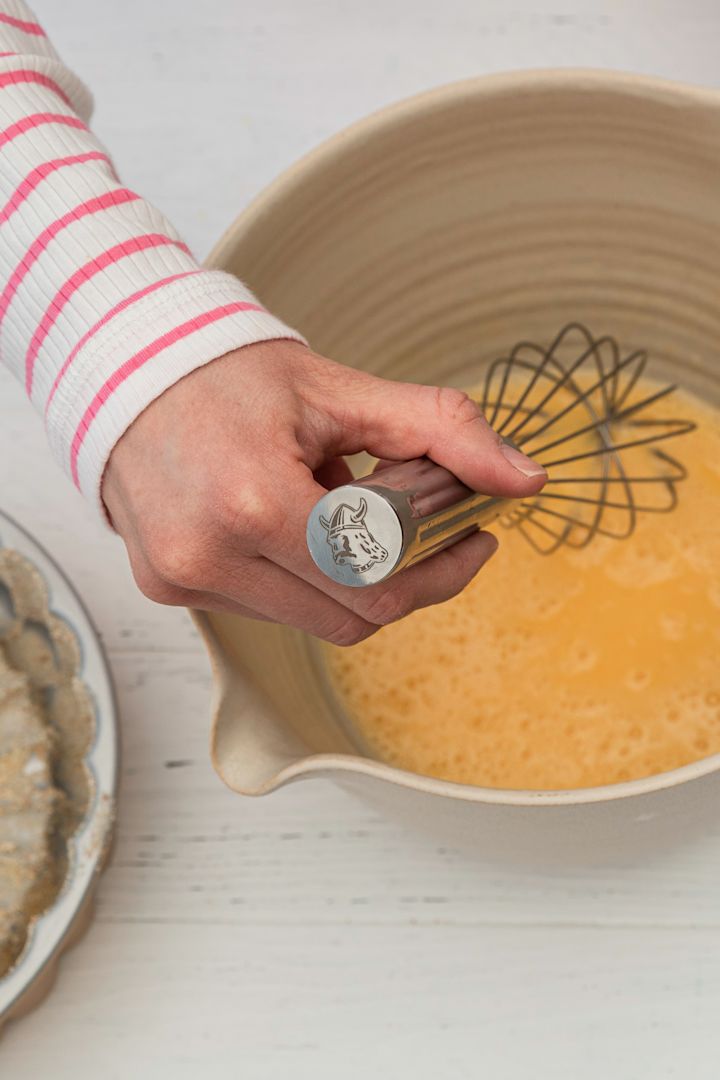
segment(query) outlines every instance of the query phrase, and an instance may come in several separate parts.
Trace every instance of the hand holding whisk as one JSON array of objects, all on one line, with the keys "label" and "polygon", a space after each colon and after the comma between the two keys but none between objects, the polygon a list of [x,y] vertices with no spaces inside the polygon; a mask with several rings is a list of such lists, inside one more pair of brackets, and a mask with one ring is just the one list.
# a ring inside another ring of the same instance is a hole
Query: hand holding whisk
[{"label": "hand holding whisk", "polygon": [[676,387],[643,387],[641,382],[648,354],[637,350],[623,359],[617,342],[609,335],[595,339],[584,326],[574,322],[564,327],[547,349],[529,342],[518,343],[508,355],[488,365],[480,404],[489,423],[506,442],[532,457],[548,471],[548,481],[539,494],[519,502],[474,493],[449,472],[426,458],[395,465],[328,492],[316,505],[308,518],[308,547],[319,569],[338,582],[357,587],[376,583],[458,541],[499,518],[504,526],[518,529],[535,550],[548,555],[562,546],[583,547],[597,535],[626,538],[634,531],[639,514],[671,511],[677,502],[676,484],[687,475],[681,463],[657,445],[694,430],[693,422],[658,414],[657,407]]}]

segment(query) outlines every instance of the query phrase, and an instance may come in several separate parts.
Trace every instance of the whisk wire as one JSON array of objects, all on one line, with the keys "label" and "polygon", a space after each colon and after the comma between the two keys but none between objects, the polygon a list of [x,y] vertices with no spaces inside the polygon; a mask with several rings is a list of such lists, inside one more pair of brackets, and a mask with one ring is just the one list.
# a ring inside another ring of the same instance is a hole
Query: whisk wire
[{"label": "whisk wire", "polygon": [[[509,381],[509,372],[512,366],[526,366],[532,371],[532,375],[519,400],[518,405],[522,405],[543,376],[549,379],[548,369],[555,365],[561,376],[554,383],[543,399],[535,407],[535,414],[542,414],[547,405],[560,390],[571,382],[573,374],[591,357],[602,375],[602,362],[600,350],[606,343],[612,347],[614,355],[618,349],[614,340],[606,336],[594,342],[588,331],[579,324],[568,324],[558,335],[545,354],[539,346],[531,346],[543,356],[540,365],[532,365],[519,360],[517,356],[520,348],[527,347],[528,343],[523,343],[512,351],[508,365],[508,376],[503,383],[506,388]],[[581,332],[588,342],[588,346],[575,360],[567,370],[556,357],[555,352],[566,337],[576,330]],[[519,425],[509,434],[509,438],[515,439],[529,419],[527,415]],[[500,430],[501,435],[512,417],[512,413]],[[508,363],[501,360],[495,364]]]},{"label": "whisk wire", "polygon": [[[539,462],[547,469],[553,468],[563,465],[597,457],[599,453],[618,452],[642,446],[649,445],[674,437],[688,433],[694,429],[695,425],[690,422],[675,421],[676,427],[669,431],[669,421],[662,421],[663,431],[651,436],[622,443],[615,443],[603,450],[592,450],[556,460]],[[648,425],[654,422],[646,421]]]},{"label": "whisk wire", "polygon": [[[564,545],[580,549],[596,535],[625,538],[635,530],[638,514],[668,512],[677,505],[676,484],[688,476],[685,467],[655,444],[692,432],[696,424],[681,418],[642,415],[675,391],[675,386],[660,387],[632,402],[632,397],[647,367],[647,351],[639,349],[622,358],[617,341],[609,335],[595,339],[584,325],[574,322],[564,326],[547,349],[528,341],[519,342],[506,356],[492,362],[487,370],[481,402],[487,420],[503,437],[532,456],[550,472],[548,482],[537,497],[513,507],[503,518],[505,526],[516,528],[535,549],[547,555]],[[584,423],[569,422],[569,432],[561,429],[578,408],[586,414]],[[569,450],[575,442],[576,452],[551,459],[551,452],[563,446]],[[534,446],[540,437],[552,431],[553,435],[542,446]],[[583,467],[572,476],[567,469],[580,463]],[[576,342],[568,363],[563,359]],[[646,493],[641,499],[636,488]]]},{"label": "whisk wire", "polygon": [[[578,389],[576,397],[563,409],[551,415],[545,423],[518,442],[516,438],[518,429],[510,433],[509,438],[517,442],[518,446],[525,445],[533,438],[545,432],[558,423],[574,409],[590,401],[593,394],[612,379],[628,364],[635,359],[634,355],[619,363],[616,371],[607,372],[596,382],[591,386],[583,391]],[[606,403],[604,417],[597,420],[595,425],[606,424],[610,415],[615,420],[620,419],[617,402],[613,403],[613,399],[609,398]],[[656,397],[661,397],[675,387],[669,387],[660,391]],[[640,403],[627,412],[629,413],[640,407],[645,403]],[[581,434],[590,429],[589,425],[588,428],[582,429],[576,434]],[[646,402],[649,404],[653,397]],[[565,436],[566,439],[573,436]]]}]

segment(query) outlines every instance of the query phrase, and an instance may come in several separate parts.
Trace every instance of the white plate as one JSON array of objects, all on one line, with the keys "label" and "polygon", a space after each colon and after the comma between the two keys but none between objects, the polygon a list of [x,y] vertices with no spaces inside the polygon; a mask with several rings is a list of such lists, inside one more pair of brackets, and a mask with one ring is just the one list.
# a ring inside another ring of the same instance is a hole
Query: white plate
[{"label": "white plate", "polygon": [[117,709],[109,668],[96,631],[74,588],[51,558],[28,533],[0,511],[0,547],[13,549],[29,560],[40,573],[48,590],[50,612],[70,626],[81,648],[80,677],[87,688],[94,706],[95,720],[94,739],[84,759],[93,781],[89,805],[81,825],[68,840],[68,873],[60,892],[50,907],[31,924],[26,945],[16,963],[0,981],[0,1023],[25,1010],[29,1000],[49,988],[59,956],[88,907],[109,846],[115,815],[119,755]]}]

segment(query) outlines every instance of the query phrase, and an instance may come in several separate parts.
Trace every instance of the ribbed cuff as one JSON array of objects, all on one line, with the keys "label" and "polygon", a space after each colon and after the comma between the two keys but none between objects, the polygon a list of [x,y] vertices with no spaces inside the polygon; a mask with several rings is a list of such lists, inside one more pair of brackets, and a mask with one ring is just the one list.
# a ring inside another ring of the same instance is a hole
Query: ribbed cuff
[{"label": "ribbed cuff", "polygon": [[174,291],[170,301],[161,299],[130,328],[126,327],[118,339],[102,341],[87,360],[92,362],[92,374],[82,382],[82,391],[69,409],[58,410],[61,430],[51,431],[51,442],[64,467],[83,494],[94,502],[104,519],[108,520],[101,498],[102,477],[113,447],[136,418],[165,390],[196,369],[232,351],[260,341],[287,339],[307,344],[302,335],[263,309],[242,283],[230,275],[209,270],[184,281],[181,296]]}]

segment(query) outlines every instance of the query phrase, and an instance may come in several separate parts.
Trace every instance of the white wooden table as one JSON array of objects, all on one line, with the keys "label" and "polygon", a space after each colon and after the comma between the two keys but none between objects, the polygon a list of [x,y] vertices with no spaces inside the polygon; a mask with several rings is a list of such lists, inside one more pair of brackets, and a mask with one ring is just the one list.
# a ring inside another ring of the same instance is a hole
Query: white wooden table
[{"label": "white wooden table", "polygon": [[[303,1078],[544,1078],[559,1080],[716,1079],[720,1068],[720,807],[716,832],[652,865],[573,874],[494,869],[405,837],[401,830],[322,782],[297,785],[261,801],[240,800],[225,789],[212,771],[207,754],[209,675],[205,656],[185,612],[155,607],[135,591],[120,543],[103,531],[50,459],[39,421],[6,373],[0,373],[0,503],[53,552],[80,588],[105,639],[119,691],[125,747],[117,853],[100,889],[97,918],[88,935],[65,960],[55,992],[33,1015],[9,1028],[0,1048],[0,1075],[8,1080]],[[707,83],[719,81],[720,8],[714,0],[615,0],[611,3],[483,0],[266,0],[260,5],[220,0],[36,0],[37,10],[64,56],[96,91],[96,129],[108,142],[126,181],[161,205],[202,255],[243,204],[281,169],[325,136],[384,103],[441,82],[485,71],[531,66],[614,66]]]}]

